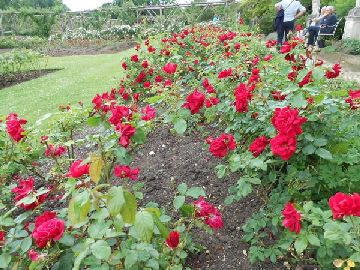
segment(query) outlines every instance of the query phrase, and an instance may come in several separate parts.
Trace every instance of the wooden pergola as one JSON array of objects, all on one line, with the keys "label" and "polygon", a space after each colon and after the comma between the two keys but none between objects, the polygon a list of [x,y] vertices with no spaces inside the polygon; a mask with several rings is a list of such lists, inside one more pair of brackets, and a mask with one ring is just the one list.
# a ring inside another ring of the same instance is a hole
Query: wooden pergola
[{"label": "wooden pergola", "polygon": [[[202,7],[204,12],[208,7],[221,6],[227,6],[237,2],[226,0],[222,1],[200,2],[194,2],[190,3],[158,5],[138,6],[124,8],[120,7],[116,7],[115,11],[119,11],[130,10],[136,12],[136,17],[138,22],[141,14],[146,13],[146,16],[152,17],[159,16],[165,16],[164,20],[173,15],[175,11],[180,9],[181,11],[185,12],[187,8],[192,7]],[[63,31],[73,24],[74,20],[85,20],[86,16],[94,12],[98,12],[106,14],[110,14],[114,12],[115,9],[101,8],[96,10],[83,11],[79,12],[71,12],[73,11],[63,12],[59,13],[51,11],[36,11],[36,10],[26,13],[34,16],[38,16],[51,15],[60,16],[61,23]],[[16,28],[16,21],[19,16],[23,14],[21,11],[5,10],[0,10],[0,35],[4,35],[7,31],[4,24],[4,16],[11,16],[13,23],[13,28]],[[171,9],[174,10],[166,16],[164,14],[166,9]],[[108,19],[110,26],[114,20]],[[200,12],[199,16],[202,14]]]}]

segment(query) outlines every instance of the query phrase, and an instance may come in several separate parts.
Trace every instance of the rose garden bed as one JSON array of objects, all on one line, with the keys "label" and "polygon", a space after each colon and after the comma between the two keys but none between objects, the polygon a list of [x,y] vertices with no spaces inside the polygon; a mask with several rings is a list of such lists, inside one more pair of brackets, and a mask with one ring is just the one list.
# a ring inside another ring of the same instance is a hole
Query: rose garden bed
[{"label": "rose garden bed", "polygon": [[[269,269],[294,267],[298,265],[318,265],[325,269],[340,267],[353,268],[359,261],[360,194],[357,183],[360,179],[359,124],[360,92],[357,84],[339,79],[341,68],[339,64],[324,69],[322,59],[307,59],[300,48],[303,40],[295,39],[284,45],[278,54],[274,41],[264,42],[243,26],[240,32],[213,26],[197,26],[169,36],[160,35],[135,46],[138,51],[121,64],[127,75],[119,81],[119,87],[94,97],[92,108],[64,106],[56,117],[51,130],[42,131],[30,126],[15,114],[11,114],[1,123],[0,144],[0,178],[3,184],[0,223],[2,249],[0,259],[0,267],[19,265],[33,269],[129,269],[183,269],[187,266],[197,269]],[[83,125],[92,126],[78,136],[76,132]],[[48,201],[62,201],[49,210]]]}]

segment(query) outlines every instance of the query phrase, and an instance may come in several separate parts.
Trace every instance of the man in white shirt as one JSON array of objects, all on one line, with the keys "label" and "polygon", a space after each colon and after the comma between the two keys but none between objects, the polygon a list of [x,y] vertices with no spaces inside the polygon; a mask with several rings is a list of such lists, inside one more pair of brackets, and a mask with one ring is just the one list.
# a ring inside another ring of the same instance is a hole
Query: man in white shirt
[{"label": "man in white shirt", "polygon": [[304,15],[306,11],[306,8],[299,2],[301,1],[293,0],[282,0],[282,1],[276,4],[275,7],[278,11],[279,12],[283,12],[284,15],[282,27],[279,32],[277,30],[278,36],[278,45],[281,45],[285,35],[285,41],[287,41],[288,37],[287,37],[289,32],[294,30],[295,26],[295,20]]}]

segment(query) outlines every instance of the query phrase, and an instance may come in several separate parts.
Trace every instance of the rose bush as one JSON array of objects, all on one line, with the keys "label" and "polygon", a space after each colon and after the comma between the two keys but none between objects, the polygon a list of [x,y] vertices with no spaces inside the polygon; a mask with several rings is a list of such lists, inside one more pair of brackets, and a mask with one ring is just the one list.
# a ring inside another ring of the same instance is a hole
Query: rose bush
[{"label": "rose bush", "polygon": [[[278,54],[275,49],[276,41],[263,42],[255,33],[243,32],[238,33],[216,26],[196,26],[171,35],[160,35],[135,46],[136,52],[120,64],[126,73],[115,90],[96,95],[92,101],[92,108],[64,108],[62,114],[68,116],[60,120],[46,140],[38,132],[16,116],[9,116],[11,133],[6,131],[6,118],[1,125],[1,178],[7,187],[2,192],[6,195],[16,174],[34,176],[40,183],[23,188],[21,183],[16,189],[18,195],[17,206],[34,205],[34,212],[25,212],[16,218],[13,214],[15,208],[9,209],[0,219],[0,230],[6,233],[0,259],[5,267],[19,263],[38,269],[50,264],[60,269],[68,264],[77,269],[89,266],[112,268],[119,266],[128,269],[180,269],[188,252],[196,250],[189,236],[194,225],[219,229],[224,225],[219,209],[205,200],[203,189],[179,184],[174,202],[174,210],[179,212],[176,220],[166,215],[163,209],[153,204],[141,205],[142,194],[135,182],[143,172],[131,166],[132,154],[138,145],[143,144],[157,121],[172,124],[174,133],[181,134],[198,130],[215,158],[221,158],[222,162],[215,168],[220,179],[231,172],[239,176],[237,184],[230,187],[225,204],[230,204],[247,196],[255,190],[265,203],[243,227],[244,240],[250,243],[249,257],[251,261],[269,259],[274,262],[280,258],[296,263],[304,260],[320,265],[326,269],[345,263],[352,265],[360,261],[359,217],[360,145],[359,96],[356,84],[340,80],[341,66],[336,64],[331,70],[323,66],[323,61],[310,59],[302,54],[302,40],[296,38],[283,46]],[[57,210],[38,226],[33,218],[42,214],[47,198],[57,198],[68,206]],[[90,125],[95,131],[79,139],[74,138],[75,126]],[[44,176],[33,162],[51,162],[53,168]],[[92,150],[79,156],[75,150],[83,145]],[[4,207],[13,205],[8,191],[3,203]],[[66,151],[55,152],[56,147],[64,147]],[[20,260],[27,251],[30,259]],[[115,179],[122,182],[113,186]],[[189,204],[189,197],[196,201]]]}]

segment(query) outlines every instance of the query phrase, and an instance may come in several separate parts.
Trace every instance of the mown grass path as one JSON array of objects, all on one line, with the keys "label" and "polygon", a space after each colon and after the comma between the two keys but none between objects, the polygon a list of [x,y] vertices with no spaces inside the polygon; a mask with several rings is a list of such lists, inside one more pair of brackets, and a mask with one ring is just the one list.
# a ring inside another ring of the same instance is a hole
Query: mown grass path
[{"label": "mown grass path", "polygon": [[48,58],[47,68],[62,68],[62,70],[57,71],[48,75],[7,88],[0,90],[0,115],[5,115],[11,112],[16,112],[22,117],[32,122],[44,115],[56,111],[59,105],[75,104],[80,101],[86,104],[90,102],[93,96],[97,93],[108,91],[111,87],[116,86],[119,78],[122,73],[121,62],[122,58],[132,51],[124,51],[118,54],[84,55],[79,56],[53,57]]}]

